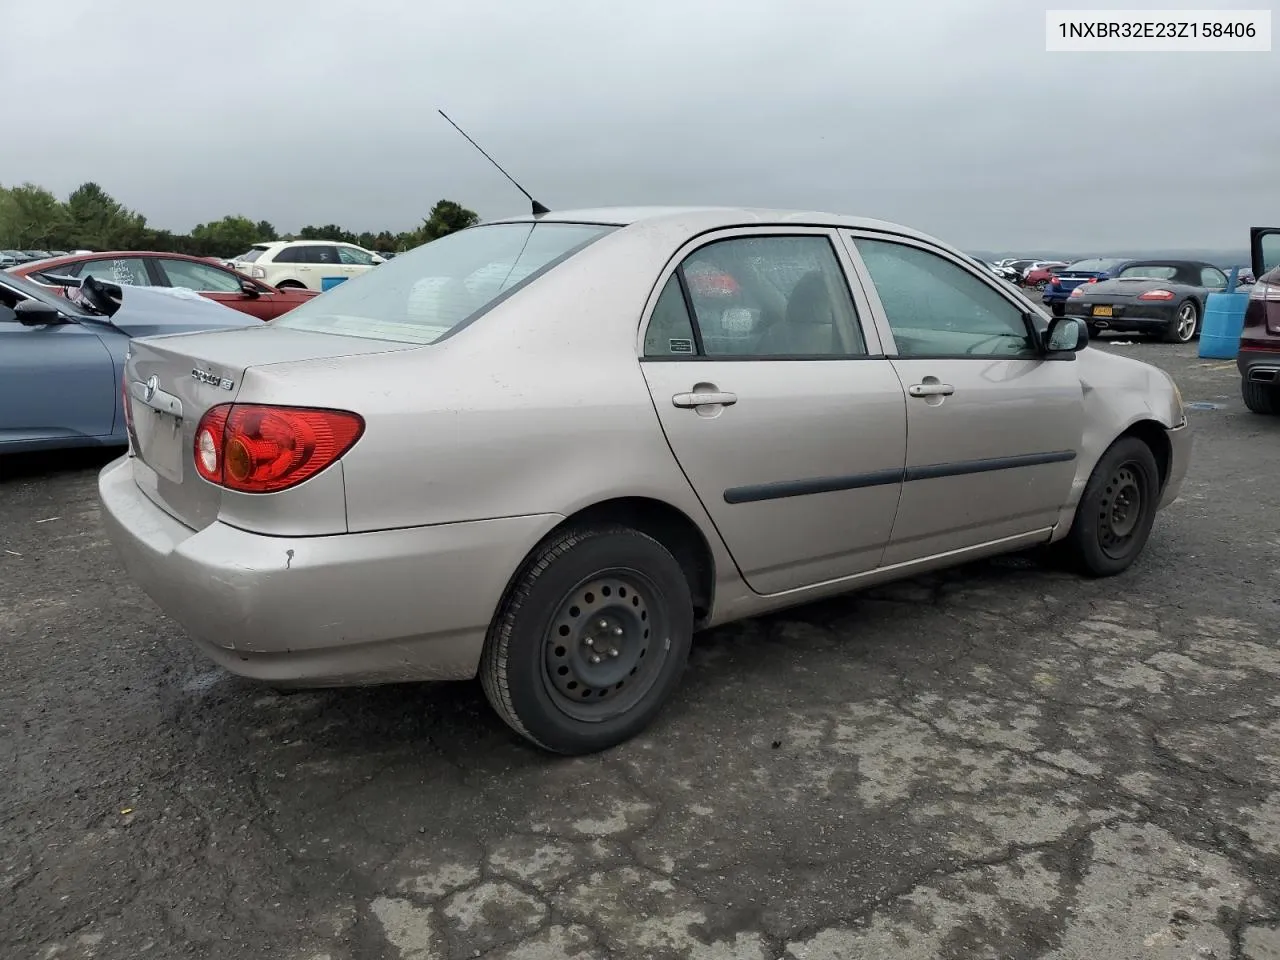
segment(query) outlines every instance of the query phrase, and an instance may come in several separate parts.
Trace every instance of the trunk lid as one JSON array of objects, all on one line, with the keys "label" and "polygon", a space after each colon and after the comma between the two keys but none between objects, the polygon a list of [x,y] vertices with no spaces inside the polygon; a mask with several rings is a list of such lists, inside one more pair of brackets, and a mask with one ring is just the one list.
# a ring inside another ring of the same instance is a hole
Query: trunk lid
[{"label": "trunk lid", "polygon": [[1101,272],[1087,271],[1075,271],[1063,270],[1056,274],[1059,286],[1064,289],[1070,290],[1092,279],[1096,279],[1103,275]]},{"label": "trunk lid", "polygon": [[1147,278],[1117,278],[1119,279],[1104,280],[1088,285],[1087,289],[1082,293],[1082,297],[1104,299],[1109,302],[1121,303],[1130,302],[1149,290],[1168,288],[1169,281]]},{"label": "trunk lid", "polygon": [[[416,346],[274,327],[259,323],[243,329],[149,337],[132,341],[125,369],[125,396],[130,420],[129,441],[135,460],[135,477],[139,487],[156,505],[187,526],[200,530],[217,519],[224,490],[199,476],[194,465],[194,440],[201,417],[212,407],[235,401],[246,370],[264,365],[398,351]],[[267,496],[288,496],[287,491]]]}]

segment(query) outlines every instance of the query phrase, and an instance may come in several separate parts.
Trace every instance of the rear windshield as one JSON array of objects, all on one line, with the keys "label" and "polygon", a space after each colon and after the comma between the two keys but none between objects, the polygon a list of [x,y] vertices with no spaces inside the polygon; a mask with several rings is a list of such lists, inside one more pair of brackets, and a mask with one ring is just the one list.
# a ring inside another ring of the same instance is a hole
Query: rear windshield
[{"label": "rear windshield", "polygon": [[255,247],[233,259],[242,262],[253,262],[261,256],[265,252],[267,248],[263,247]]},{"label": "rear windshield", "polygon": [[1150,264],[1131,266],[1126,268],[1120,272],[1119,277],[1127,279],[1139,278],[1168,280],[1174,278],[1178,272],[1178,267],[1171,265]]},{"label": "rear windshield", "polygon": [[1076,261],[1070,264],[1068,270],[1073,271],[1096,272],[1106,272],[1116,268],[1125,261],[1117,258],[1096,258]]},{"label": "rear windshield", "polygon": [[443,237],[394,258],[362,276],[344,282],[271,322],[279,326],[312,331],[418,344],[431,344],[495,304],[498,300],[615,228],[602,225],[543,222],[478,225]]}]

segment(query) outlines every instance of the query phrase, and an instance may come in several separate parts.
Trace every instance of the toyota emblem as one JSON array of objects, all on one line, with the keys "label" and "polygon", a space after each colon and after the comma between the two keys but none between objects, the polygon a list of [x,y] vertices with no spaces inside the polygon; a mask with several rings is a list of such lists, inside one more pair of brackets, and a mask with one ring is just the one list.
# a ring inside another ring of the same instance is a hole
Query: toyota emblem
[{"label": "toyota emblem", "polygon": [[147,381],[145,387],[144,399],[149,402],[154,396],[158,389],[159,381],[157,375],[152,375]]}]

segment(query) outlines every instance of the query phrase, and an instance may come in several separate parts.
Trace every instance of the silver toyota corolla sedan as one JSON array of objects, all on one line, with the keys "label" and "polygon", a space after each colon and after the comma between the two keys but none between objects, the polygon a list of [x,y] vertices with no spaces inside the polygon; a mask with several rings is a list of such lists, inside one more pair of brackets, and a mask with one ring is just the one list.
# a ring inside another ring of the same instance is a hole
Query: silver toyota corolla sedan
[{"label": "silver toyota corolla sedan", "polygon": [[422,246],[259,327],[134,340],[125,373],[130,451],[99,477],[106,524],[131,574],[209,657],[234,672],[282,687],[479,678],[494,708],[518,732],[547,750],[579,754],[612,746],[646,727],[678,684],[694,630],[984,556],[1044,545],[1092,577],[1120,573],[1141,553],[1158,510],[1178,495],[1191,443],[1178,389],[1164,372],[1132,359],[1088,349],[1085,325],[1070,316],[1053,320],[958,250],[896,224],[815,213],[667,208],[583,210],[478,225]]}]

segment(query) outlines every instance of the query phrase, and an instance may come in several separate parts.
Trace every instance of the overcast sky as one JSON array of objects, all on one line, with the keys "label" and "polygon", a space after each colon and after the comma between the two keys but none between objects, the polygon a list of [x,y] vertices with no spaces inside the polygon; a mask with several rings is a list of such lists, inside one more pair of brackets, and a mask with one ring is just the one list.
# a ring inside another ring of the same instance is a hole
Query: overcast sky
[{"label": "overcast sky", "polygon": [[[90,178],[159,226],[181,231],[231,212],[272,221],[281,232],[333,221],[354,230],[414,227],[436,199],[452,198],[490,218],[525,212],[525,200],[434,112],[441,106],[544,203],[553,208],[632,203],[746,204],[831,210],[900,221],[971,249],[1245,246],[1249,225],[1280,218],[1280,123],[1275,123],[1280,54],[1046,54],[1044,7],[1028,0],[372,0],[260,0],[247,4],[151,0],[0,0],[0,107],[10,119],[0,142],[0,184],[35,181],[62,195]],[[1078,7],[1154,8],[1176,4],[1094,1]],[[1196,8],[1267,7],[1268,3],[1197,1]]]}]

